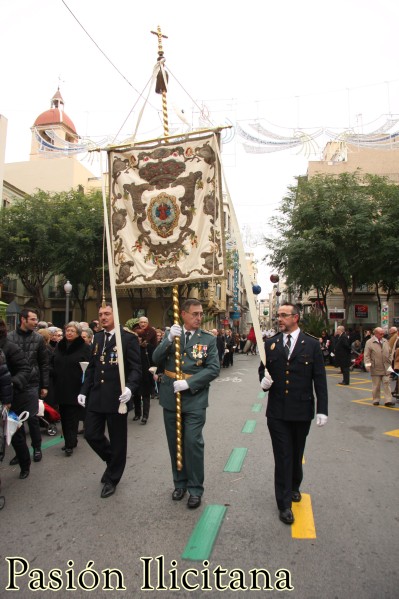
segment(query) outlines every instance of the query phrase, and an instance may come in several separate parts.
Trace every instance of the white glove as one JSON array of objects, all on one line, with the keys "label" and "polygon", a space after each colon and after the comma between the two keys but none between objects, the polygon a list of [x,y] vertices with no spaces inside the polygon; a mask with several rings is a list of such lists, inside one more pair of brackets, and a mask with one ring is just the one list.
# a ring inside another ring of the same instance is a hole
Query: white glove
[{"label": "white glove", "polygon": [[173,324],[169,332],[168,339],[172,343],[175,337],[180,337],[182,333],[182,329],[180,325],[176,324]]},{"label": "white glove", "polygon": [[322,414],[317,414],[316,416],[316,420],[317,426],[324,426],[327,422],[328,418],[326,415]]},{"label": "white glove", "polygon": [[228,354],[229,353],[229,349],[225,349],[224,354]]},{"label": "white glove", "polygon": [[79,394],[77,398],[77,400],[80,406],[85,407],[86,400],[86,396],[82,394]]},{"label": "white glove", "polygon": [[130,389],[131,388],[125,387],[124,391],[123,392],[119,398],[119,401],[122,403],[126,403],[130,400],[132,393]]},{"label": "white glove", "polygon": [[264,391],[269,390],[273,383],[273,380],[269,374],[266,374],[263,378],[261,382],[261,387]]},{"label": "white glove", "polygon": [[186,380],[177,380],[173,383],[174,391],[175,393],[187,390],[188,388],[189,390],[189,386]]},{"label": "white glove", "polygon": [[335,357],[335,355],[332,351],[330,354],[331,357]]}]

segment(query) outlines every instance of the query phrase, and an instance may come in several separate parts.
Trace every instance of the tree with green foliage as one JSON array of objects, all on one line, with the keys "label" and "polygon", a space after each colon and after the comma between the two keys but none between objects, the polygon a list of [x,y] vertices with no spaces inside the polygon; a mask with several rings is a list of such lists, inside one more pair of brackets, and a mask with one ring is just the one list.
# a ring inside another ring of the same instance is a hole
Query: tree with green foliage
[{"label": "tree with green foliage", "polygon": [[42,313],[45,307],[44,287],[54,275],[61,275],[73,282],[73,294],[81,308],[82,320],[85,314],[85,300],[90,286],[97,290],[99,299],[101,297],[102,281],[103,213],[101,192],[92,192],[86,195],[82,191],[72,190],[68,192],[50,194],[42,191],[26,197],[10,207],[1,211],[0,252],[1,275],[14,274],[19,278],[32,298],[32,306]]},{"label": "tree with green foliage", "polygon": [[0,232],[0,259],[2,275],[11,274],[17,275],[32,298],[33,305],[42,313],[45,302],[43,289],[53,275],[58,270],[54,250],[57,243],[57,232],[53,225],[53,217],[54,211],[51,198],[47,193],[40,191],[34,195],[26,197],[7,209],[3,209],[0,214],[1,223]]},{"label": "tree with green foliage", "polygon": [[[90,288],[95,290],[97,294],[97,303],[100,304],[103,286],[102,278],[103,246],[103,239],[104,231],[102,195],[101,191],[94,191],[87,194],[77,190],[71,190],[70,192],[53,195],[53,201],[57,211],[56,221],[54,225],[57,232],[58,241],[55,249],[57,270],[73,283],[72,295],[80,306],[82,321],[86,318],[85,305]],[[109,289],[108,268],[106,268],[106,274],[105,287]],[[105,250],[105,261],[107,264],[107,255]]]},{"label": "tree with green foliage", "polygon": [[399,187],[385,178],[371,175],[362,176],[358,170],[356,173],[344,173],[337,176],[317,175],[311,179],[303,177],[297,179],[297,185],[290,187],[287,196],[283,199],[277,215],[272,220],[272,225],[278,233],[277,237],[264,241],[269,251],[268,263],[286,277],[287,285],[307,292],[312,288],[318,289],[325,300],[330,289],[335,286],[342,291],[345,309],[349,308],[359,285],[380,283],[385,280],[387,284],[396,286],[398,279],[397,253],[398,249],[398,236],[394,234],[399,208]]}]

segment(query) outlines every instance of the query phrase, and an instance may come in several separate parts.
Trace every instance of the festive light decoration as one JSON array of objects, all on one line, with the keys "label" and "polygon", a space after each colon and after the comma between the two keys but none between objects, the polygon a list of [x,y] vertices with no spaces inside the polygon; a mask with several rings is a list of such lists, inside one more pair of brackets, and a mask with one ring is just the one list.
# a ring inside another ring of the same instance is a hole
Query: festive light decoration
[{"label": "festive light decoration", "polygon": [[[250,122],[246,125],[254,130],[259,136],[254,135],[246,130],[240,123],[236,123],[236,133],[242,140],[242,146],[246,152],[255,154],[268,153],[297,148],[307,156],[319,153],[320,149],[316,140],[320,138],[333,140],[358,147],[390,150],[399,148],[399,131],[389,132],[393,127],[398,127],[399,120],[390,116],[379,128],[367,134],[359,133],[352,129],[337,132],[332,129],[324,128],[317,128],[306,131],[300,128],[294,129],[291,136],[277,134],[264,127],[259,121]],[[339,152],[336,157],[337,161],[344,161],[343,153]]]}]

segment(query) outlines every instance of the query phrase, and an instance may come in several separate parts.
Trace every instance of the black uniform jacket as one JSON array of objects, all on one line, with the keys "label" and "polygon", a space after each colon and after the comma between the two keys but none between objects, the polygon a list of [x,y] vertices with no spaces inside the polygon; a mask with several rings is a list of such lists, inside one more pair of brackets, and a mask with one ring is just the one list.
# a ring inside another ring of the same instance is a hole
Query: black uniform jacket
[{"label": "black uniform jacket", "polygon": [[79,362],[89,362],[91,354],[90,347],[86,344],[83,338],[80,336],[68,343],[65,337],[58,344],[52,355],[53,369],[54,390],[57,403],[61,405],[74,405],[78,406],[77,397],[81,389],[83,372]]},{"label": "black uniform jacket", "polygon": [[265,416],[290,421],[307,421],[314,418],[315,406],[314,391],[317,398],[317,413],[328,415],[328,400],[326,374],[323,356],[320,347],[319,340],[307,334],[300,332],[291,356],[287,359],[283,344],[283,336],[281,332],[265,341],[266,359],[266,366],[274,382],[269,390],[268,403]]},{"label": "black uniform jacket", "polygon": [[[119,359],[116,346],[115,334],[104,347],[105,331],[94,334],[91,359],[85,375],[85,379],[81,391],[87,398],[86,406],[89,411],[108,413],[117,413],[120,404],[119,397],[122,391],[120,383],[118,363]],[[121,333],[126,385],[134,393],[140,384],[142,372],[139,343],[136,335],[126,332],[121,327]],[[128,408],[131,408],[131,402],[129,402]]]}]

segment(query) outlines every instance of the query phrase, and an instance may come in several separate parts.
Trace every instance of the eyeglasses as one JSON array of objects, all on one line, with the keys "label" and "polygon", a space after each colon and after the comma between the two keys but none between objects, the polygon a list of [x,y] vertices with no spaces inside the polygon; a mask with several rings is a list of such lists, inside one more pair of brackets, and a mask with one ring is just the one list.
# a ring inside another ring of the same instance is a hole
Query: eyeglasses
[{"label": "eyeglasses", "polygon": [[295,315],[294,313],[278,313],[277,316],[279,318],[287,318],[287,317]]}]

